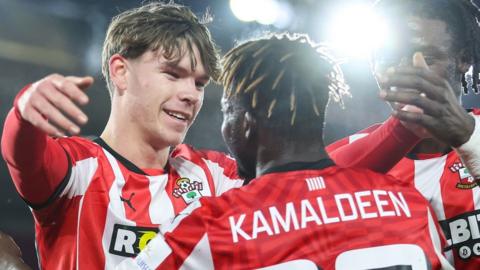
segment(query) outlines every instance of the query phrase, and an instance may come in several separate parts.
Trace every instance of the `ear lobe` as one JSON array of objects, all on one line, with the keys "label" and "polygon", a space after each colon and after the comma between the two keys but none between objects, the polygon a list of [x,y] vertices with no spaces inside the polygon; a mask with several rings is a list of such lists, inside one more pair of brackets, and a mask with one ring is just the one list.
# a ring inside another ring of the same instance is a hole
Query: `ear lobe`
[{"label": "ear lobe", "polygon": [[463,74],[469,71],[469,70],[471,66],[472,65],[465,62],[461,61],[463,62],[459,63],[458,67],[459,71]]},{"label": "ear lobe", "polygon": [[243,124],[244,134],[246,139],[251,139],[253,136],[255,132],[256,128],[256,121],[255,119],[251,113],[247,111],[247,112],[244,113]]},{"label": "ear lobe", "polygon": [[469,70],[473,63],[473,59],[469,58],[464,49],[459,54],[457,67],[459,71],[463,74],[469,71]]},{"label": "ear lobe", "polygon": [[109,68],[110,78],[112,82],[116,89],[117,90],[121,93],[126,90],[127,84],[127,66],[126,59],[120,55],[118,54],[114,54],[110,59],[109,64]]}]

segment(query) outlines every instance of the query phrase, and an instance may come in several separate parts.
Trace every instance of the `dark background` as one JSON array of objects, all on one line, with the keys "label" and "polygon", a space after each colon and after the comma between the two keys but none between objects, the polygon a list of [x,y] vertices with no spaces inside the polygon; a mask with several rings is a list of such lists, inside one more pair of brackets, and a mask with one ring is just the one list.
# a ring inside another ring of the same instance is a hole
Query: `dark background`
[{"label": "dark background", "polygon": [[[85,109],[91,121],[82,129],[82,135],[99,135],[102,131],[109,113],[109,100],[105,84],[101,76],[101,49],[106,29],[111,17],[124,10],[140,5],[142,1],[112,0],[105,1],[87,0],[0,0],[0,132],[3,132],[3,122],[17,92],[25,85],[54,72],[66,75],[92,75],[96,80],[92,88],[87,91],[92,101]],[[377,122],[383,121],[389,114],[389,108],[377,98],[377,88],[370,71],[368,61],[356,59],[342,65],[353,96],[345,101],[345,110],[334,104],[330,106],[327,118],[326,143],[330,142]],[[0,230],[12,235],[19,244],[29,265],[36,267],[33,220],[30,211],[16,193],[4,163],[0,161]],[[190,6],[197,14],[201,14],[209,7],[215,18],[210,27],[215,40],[224,53],[239,41],[259,35],[266,30],[280,30],[275,28],[253,23],[244,23],[236,19],[232,13],[227,0],[193,0],[177,2]],[[219,103],[222,90],[217,86],[211,85],[206,88],[205,102],[202,111],[187,136],[186,142],[200,148],[207,148],[226,151],[220,135],[221,116]],[[294,17],[292,23],[283,30],[308,33],[314,41],[322,41],[325,37],[323,19],[333,12],[334,3],[367,2],[359,0],[355,1],[283,0],[290,3]],[[480,96],[464,96],[465,107],[478,107],[480,103]]]}]

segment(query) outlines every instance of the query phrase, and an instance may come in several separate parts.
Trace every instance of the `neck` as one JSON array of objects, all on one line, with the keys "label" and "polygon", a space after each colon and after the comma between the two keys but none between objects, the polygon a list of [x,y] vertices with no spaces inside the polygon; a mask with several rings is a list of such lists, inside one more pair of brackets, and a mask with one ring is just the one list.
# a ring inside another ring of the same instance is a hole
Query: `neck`
[{"label": "neck", "polygon": [[151,143],[135,126],[135,125],[126,121],[118,121],[119,118],[111,115],[108,122],[100,137],[115,151],[141,169],[156,169],[163,168],[166,166],[168,159],[170,147],[167,145],[159,145]]},{"label": "neck", "polygon": [[323,143],[315,143],[309,144],[304,142],[295,144],[297,143],[290,142],[286,142],[264,145],[259,148],[257,155],[258,157],[257,162],[256,173],[257,177],[264,174],[268,170],[272,168],[295,162],[312,162],[328,158],[329,157],[324,148]]}]

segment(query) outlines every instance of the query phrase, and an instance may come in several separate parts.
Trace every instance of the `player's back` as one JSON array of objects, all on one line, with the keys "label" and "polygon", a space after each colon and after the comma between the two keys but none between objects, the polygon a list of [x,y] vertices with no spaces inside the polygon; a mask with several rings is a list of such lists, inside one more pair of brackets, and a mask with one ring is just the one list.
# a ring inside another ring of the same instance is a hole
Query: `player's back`
[{"label": "player's back", "polygon": [[195,217],[185,220],[172,232],[165,235],[168,243],[174,248],[177,235],[192,232],[191,237],[195,238],[195,226],[187,220],[202,219],[207,232],[193,250],[181,258],[183,266],[200,267],[199,262],[203,263],[210,260],[205,250],[207,240],[212,254],[211,261],[206,264],[219,269],[253,269],[265,267],[269,269],[335,269],[339,270],[374,269],[450,269],[441,254],[443,240],[438,233],[434,216],[426,201],[412,186],[398,181],[393,178],[362,169],[342,169],[324,160],[305,170],[305,166],[291,166],[279,168],[255,180],[240,190],[231,191],[218,198],[201,199],[200,203],[203,207],[192,213]]}]

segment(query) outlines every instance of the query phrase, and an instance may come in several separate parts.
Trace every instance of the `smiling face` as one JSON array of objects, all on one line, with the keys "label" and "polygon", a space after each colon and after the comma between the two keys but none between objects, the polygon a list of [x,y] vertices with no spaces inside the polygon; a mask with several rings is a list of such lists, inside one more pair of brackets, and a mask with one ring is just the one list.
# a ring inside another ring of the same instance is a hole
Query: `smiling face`
[{"label": "smiling face", "polygon": [[123,111],[122,115],[128,119],[128,132],[134,132],[152,145],[161,147],[174,146],[181,143],[184,139],[187,131],[195,119],[202,105],[204,96],[204,88],[209,80],[200,57],[198,49],[194,47],[194,54],[196,61],[196,65],[192,67],[189,54],[185,53],[177,63],[165,59],[160,51],[148,51],[136,59],[126,59],[125,85],[123,90],[116,93],[120,99],[118,110]]},{"label": "smiling face", "polygon": [[414,16],[411,16],[406,19],[405,29],[396,29],[396,34],[400,34],[397,38],[375,52],[374,59],[374,64],[375,74],[383,74],[388,68],[406,65],[412,65],[412,57],[415,52],[422,52],[430,69],[449,82],[455,92],[455,95],[459,97],[462,89],[461,84],[462,74],[467,71],[462,69],[466,65],[460,61],[461,52],[455,51],[452,34],[447,27],[446,22],[436,19],[427,19]]}]

